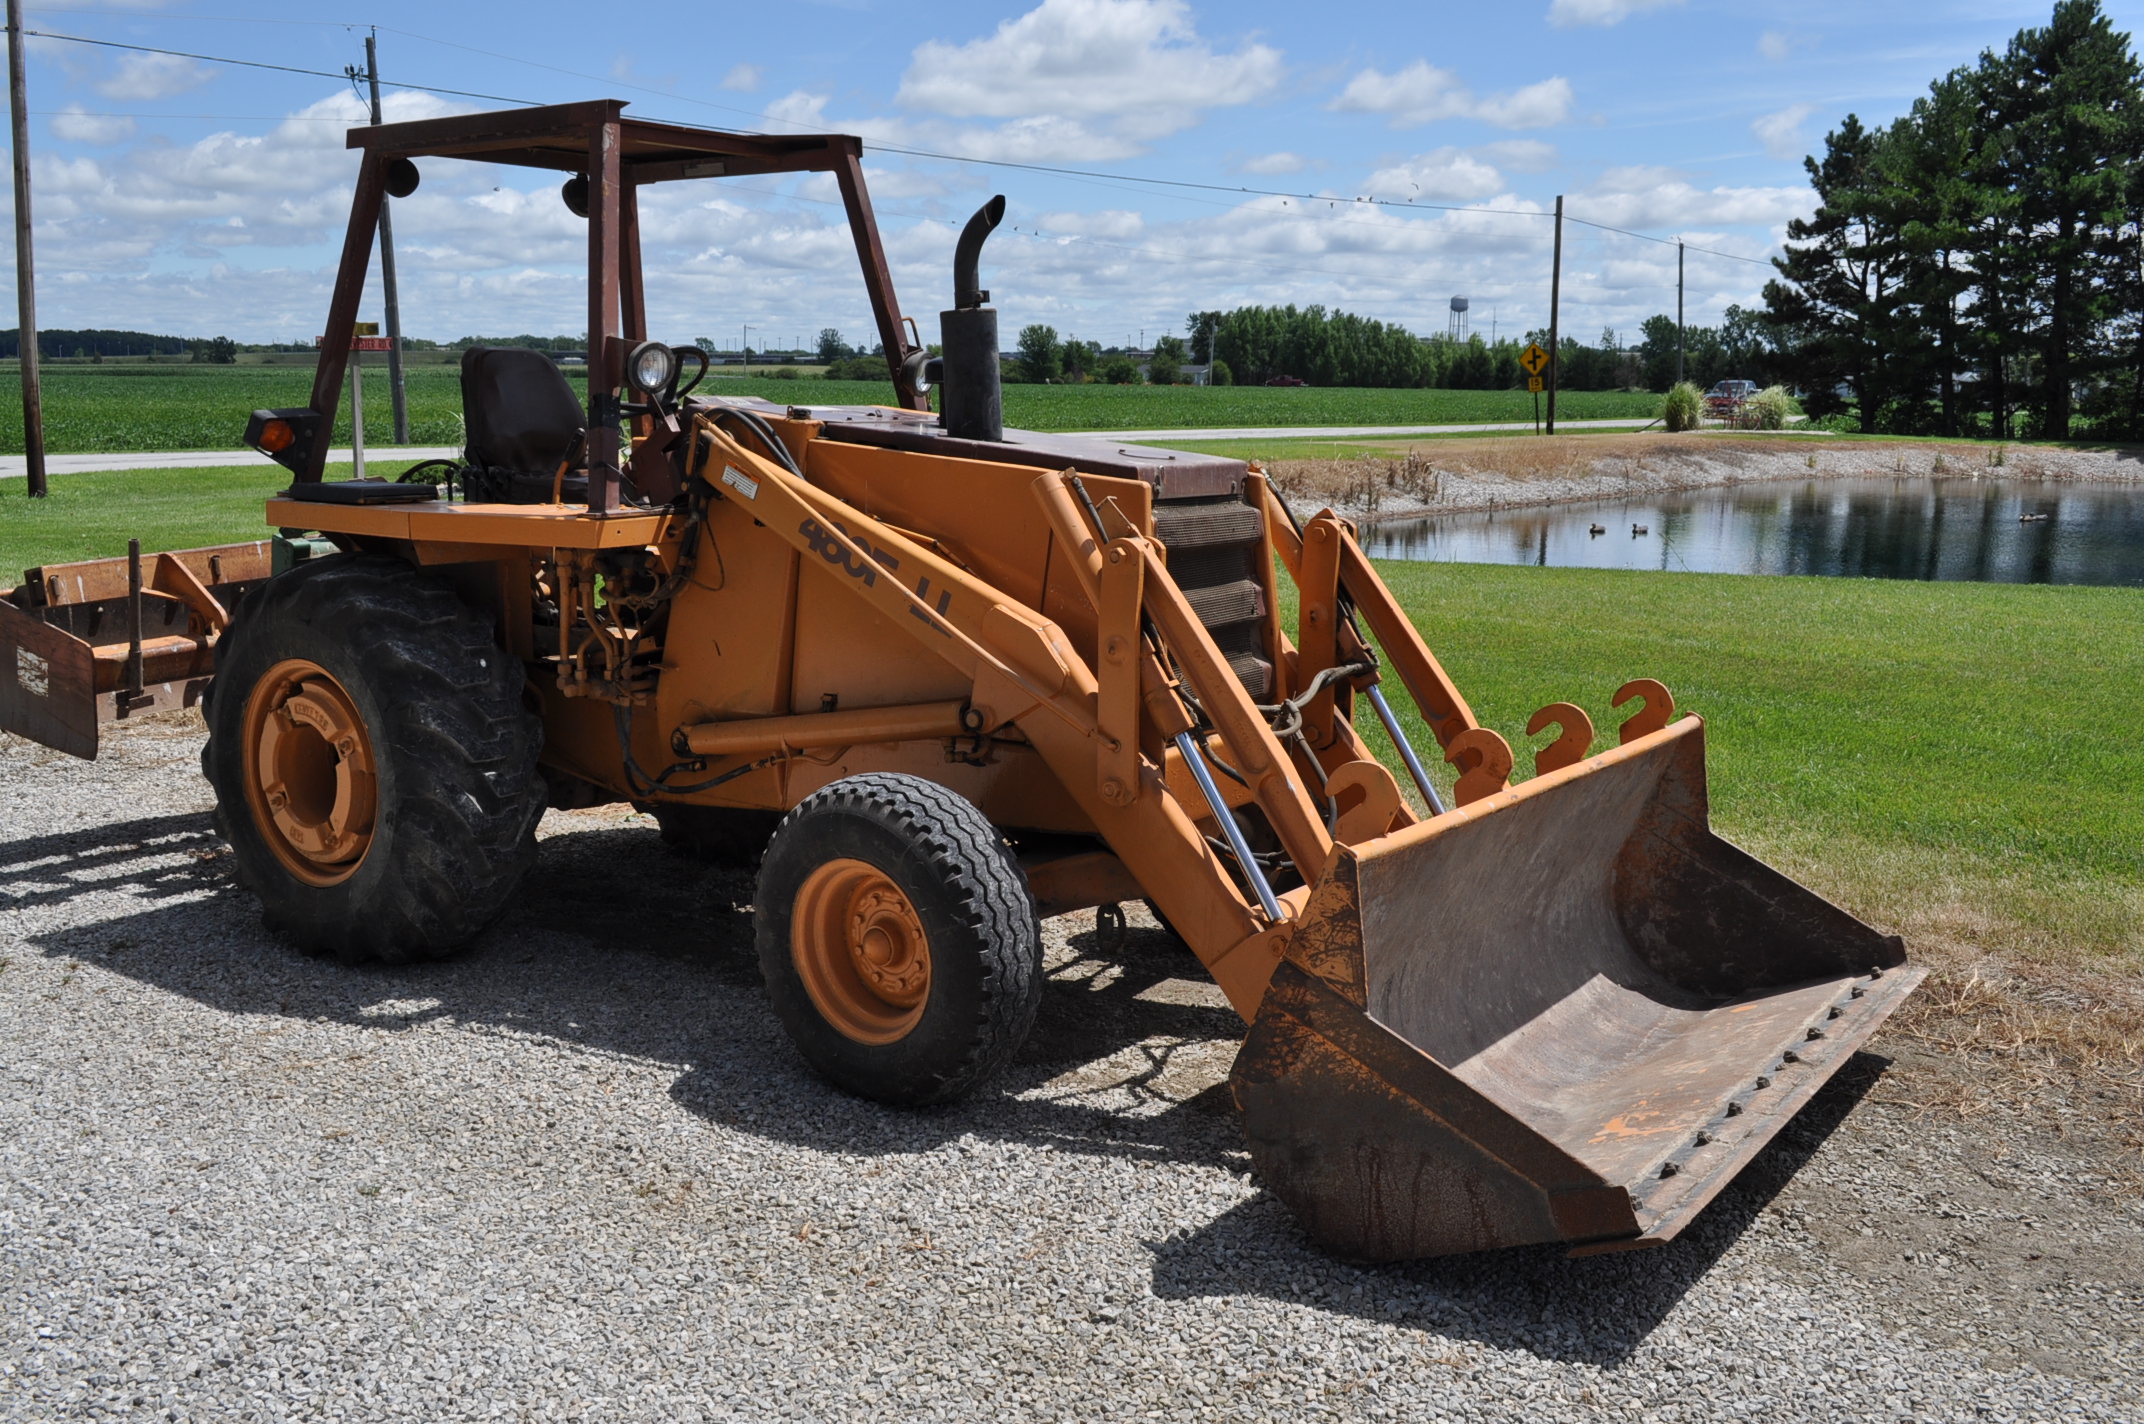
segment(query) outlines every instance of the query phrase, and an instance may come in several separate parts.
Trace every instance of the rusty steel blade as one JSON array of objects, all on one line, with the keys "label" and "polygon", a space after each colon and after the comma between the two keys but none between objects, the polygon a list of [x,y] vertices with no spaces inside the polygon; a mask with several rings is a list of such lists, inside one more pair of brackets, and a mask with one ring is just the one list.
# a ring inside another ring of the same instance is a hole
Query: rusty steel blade
[{"label": "rusty steel blade", "polygon": [[93,759],[97,754],[99,717],[93,651],[89,644],[0,599],[0,729],[78,757]]}]

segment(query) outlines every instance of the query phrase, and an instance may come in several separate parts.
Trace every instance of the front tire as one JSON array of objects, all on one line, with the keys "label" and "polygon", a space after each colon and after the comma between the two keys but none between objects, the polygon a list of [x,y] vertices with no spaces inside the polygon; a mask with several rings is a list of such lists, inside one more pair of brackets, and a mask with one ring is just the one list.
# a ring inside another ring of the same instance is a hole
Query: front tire
[{"label": "front tire", "polygon": [[546,799],[536,765],[542,724],[522,703],[522,671],[495,644],[490,620],[444,585],[396,559],[349,554],[308,563],[265,583],[243,602],[221,647],[202,766],[217,795],[219,828],[232,845],[237,876],[260,899],[267,924],[308,951],[350,962],[403,962],[439,956],[467,942],[504,909],[534,859],[534,832]]},{"label": "front tire", "polygon": [[933,782],[905,774],[875,773],[846,778],[810,795],[784,818],[768,846],[757,886],[757,940],[762,972],[774,1010],[803,1056],[824,1076],[854,1094],[909,1107],[953,1099],[973,1089],[1005,1065],[1033,1027],[1043,981],[1039,921],[1025,877],[996,829],[974,805]]}]

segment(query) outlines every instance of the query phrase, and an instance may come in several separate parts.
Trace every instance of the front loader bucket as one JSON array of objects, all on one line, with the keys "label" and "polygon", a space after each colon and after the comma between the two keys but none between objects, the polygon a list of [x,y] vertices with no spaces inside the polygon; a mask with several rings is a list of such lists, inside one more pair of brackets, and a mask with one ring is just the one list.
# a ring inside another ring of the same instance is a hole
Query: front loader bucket
[{"label": "front loader bucket", "polygon": [[1716,836],[1708,829],[1702,724],[1694,717],[1516,788],[1352,848],[1343,847],[1314,890],[1234,1068],[1232,1082],[1261,1175],[1322,1245],[1362,1259],[1394,1260],[1558,1240],[1581,1252],[1658,1244],[1675,1236],[1901,1002],[1925,971],[1904,967],[1903,946]]}]

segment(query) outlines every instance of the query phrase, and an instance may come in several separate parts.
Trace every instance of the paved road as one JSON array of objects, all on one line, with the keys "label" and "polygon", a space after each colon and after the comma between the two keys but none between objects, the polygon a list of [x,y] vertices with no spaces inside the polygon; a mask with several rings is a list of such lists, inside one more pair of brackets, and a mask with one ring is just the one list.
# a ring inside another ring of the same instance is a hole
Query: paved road
[{"label": "paved road", "polygon": [[[244,448],[231,450],[178,452],[128,452],[112,454],[48,454],[46,463],[48,476],[126,469],[213,467],[271,463],[263,456]],[[394,447],[370,451],[371,458],[395,461],[459,457],[458,447]],[[0,455],[0,479],[23,478],[26,474],[26,455]],[[330,450],[329,461],[349,462],[353,454],[348,448]]]},{"label": "paved road", "polygon": [[[1130,442],[1353,438],[1398,438],[1475,433],[1500,433],[1533,430],[1532,422],[1509,423],[1330,427],[1276,427],[1084,432],[1099,440]],[[152,452],[47,455],[49,476],[135,468],[176,468],[250,464],[265,458],[240,448],[226,451]],[[457,457],[461,452],[455,447],[382,447],[371,452],[374,459],[405,460]],[[1655,422],[1636,419],[1562,421],[1564,430],[1640,429]],[[0,479],[24,477],[26,457],[20,454],[0,456]],[[346,462],[352,458],[349,448],[331,450],[329,461]]]}]

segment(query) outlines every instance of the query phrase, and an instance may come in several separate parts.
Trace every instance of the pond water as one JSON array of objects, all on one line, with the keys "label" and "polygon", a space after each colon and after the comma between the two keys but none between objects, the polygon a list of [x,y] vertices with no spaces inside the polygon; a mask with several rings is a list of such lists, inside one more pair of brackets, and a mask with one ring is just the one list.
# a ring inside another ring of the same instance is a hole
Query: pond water
[{"label": "pond water", "polygon": [[2000,582],[2144,586],[2144,484],[1902,476],[1785,481],[1535,508],[1381,523],[1363,531],[1368,552],[1379,557],[1549,566]]}]

